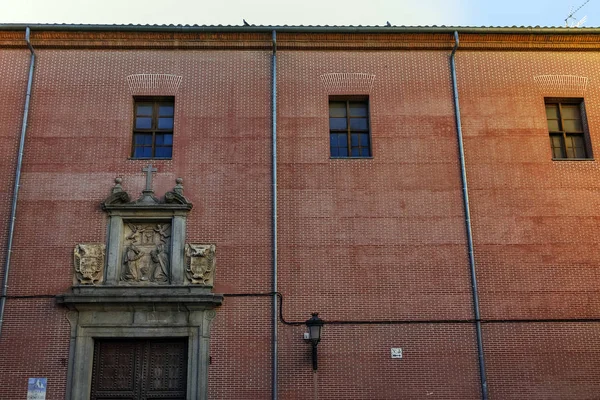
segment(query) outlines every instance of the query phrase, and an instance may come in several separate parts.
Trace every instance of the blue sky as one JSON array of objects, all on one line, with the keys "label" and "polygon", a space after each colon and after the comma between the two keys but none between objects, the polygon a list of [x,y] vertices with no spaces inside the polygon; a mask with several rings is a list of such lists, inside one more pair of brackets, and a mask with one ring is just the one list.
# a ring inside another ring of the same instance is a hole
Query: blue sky
[{"label": "blue sky", "polygon": [[[505,0],[501,1],[481,0],[320,0],[170,0],[0,0],[0,23],[71,23],[94,24],[172,24],[241,25],[244,18],[251,24],[274,25],[383,25],[388,21],[395,25],[497,26],[564,26],[564,21],[572,7],[577,8],[586,0]],[[600,0],[591,0],[575,14],[577,21],[587,15],[586,27],[600,27]]]}]

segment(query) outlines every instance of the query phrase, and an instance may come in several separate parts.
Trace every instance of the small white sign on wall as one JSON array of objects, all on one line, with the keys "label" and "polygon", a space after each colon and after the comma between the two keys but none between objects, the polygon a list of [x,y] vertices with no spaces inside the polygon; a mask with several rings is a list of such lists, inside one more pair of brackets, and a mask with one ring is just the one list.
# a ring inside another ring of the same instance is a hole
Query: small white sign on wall
[{"label": "small white sign on wall", "polygon": [[403,353],[402,348],[391,348],[391,358],[394,359],[402,359],[403,357]]},{"label": "small white sign on wall", "polygon": [[47,378],[28,378],[28,385],[27,400],[45,400],[46,396]]}]

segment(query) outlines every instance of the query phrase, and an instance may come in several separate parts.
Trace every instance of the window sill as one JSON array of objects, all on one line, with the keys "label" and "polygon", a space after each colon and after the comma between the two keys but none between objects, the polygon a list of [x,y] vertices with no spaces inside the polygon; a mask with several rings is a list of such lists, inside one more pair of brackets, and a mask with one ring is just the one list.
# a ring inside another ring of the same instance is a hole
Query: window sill
[{"label": "window sill", "polygon": [[134,157],[129,157],[128,160],[160,160],[158,161],[165,160],[172,160],[172,158],[151,158],[153,157],[148,158]]},{"label": "window sill", "polygon": [[552,161],[595,161],[595,159],[593,158],[552,158]]},{"label": "window sill", "polygon": [[331,160],[336,160],[353,159],[373,159],[373,157],[371,156],[357,156],[353,157],[330,157]]}]

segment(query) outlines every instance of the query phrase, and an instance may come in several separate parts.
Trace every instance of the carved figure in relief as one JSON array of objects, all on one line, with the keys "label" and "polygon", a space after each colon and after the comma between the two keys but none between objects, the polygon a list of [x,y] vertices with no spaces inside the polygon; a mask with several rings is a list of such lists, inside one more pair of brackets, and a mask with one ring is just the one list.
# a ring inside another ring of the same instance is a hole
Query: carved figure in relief
[{"label": "carved figure in relief", "polygon": [[186,273],[188,278],[192,284],[213,285],[215,262],[215,245],[209,245],[187,244],[185,248],[185,253],[187,258]]},{"label": "carved figure in relief", "polygon": [[141,236],[142,234],[145,230],[143,226],[141,225],[136,225],[129,223],[127,223],[127,225],[131,231],[131,233],[125,237],[126,240],[130,240],[134,243],[139,240],[141,240]]},{"label": "carved figure in relief", "polygon": [[166,241],[166,239],[170,237],[170,225],[166,224],[157,224],[154,230],[160,236],[160,240],[162,241]]},{"label": "carved figure in relief", "polygon": [[124,268],[122,278],[125,281],[137,281],[143,278],[140,275],[142,271],[141,270],[138,265],[138,261],[143,257],[145,253],[138,248],[133,242],[126,249],[124,255]]},{"label": "carved figure in relief", "polygon": [[169,255],[167,251],[169,244],[171,225],[167,223],[126,223],[127,228],[124,236],[126,246],[123,255],[123,266],[121,280],[130,283],[157,283],[161,284],[168,283],[169,279]]},{"label": "carved figure in relief", "polygon": [[105,250],[105,245],[101,244],[78,244],[74,250],[74,266],[77,278],[80,284],[86,285],[90,284],[93,285],[102,281],[103,277]]},{"label": "carved figure in relief", "polygon": [[152,261],[154,265],[152,274],[151,279],[154,282],[159,282],[163,283],[168,281],[168,254],[163,243],[156,245],[156,249],[152,250],[150,254]]}]

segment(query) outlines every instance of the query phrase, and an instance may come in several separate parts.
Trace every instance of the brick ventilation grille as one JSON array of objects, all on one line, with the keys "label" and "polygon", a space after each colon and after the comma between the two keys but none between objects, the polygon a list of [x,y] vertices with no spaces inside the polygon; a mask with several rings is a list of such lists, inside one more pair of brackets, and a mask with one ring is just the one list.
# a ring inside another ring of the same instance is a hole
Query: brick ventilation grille
[{"label": "brick ventilation grille", "polygon": [[371,91],[375,76],[376,75],[363,73],[327,73],[320,76],[323,85],[328,93],[334,94],[351,93],[356,93],[367,94]]},{"label": "brick ventilation grille", "polygon": [[540,75],[533,78],[535,83],[542,94],[546,96],[553,95],[563,96],[568,95],[583,96],[588,84],[588,78],[586,77],[569,75]]},{"label": "brick ventilation grille", "polygon": [[179,89],[182,81],[182,76],[167,74],[136,74],[127,76],[127,81],[131,95],[175,95]]}]

